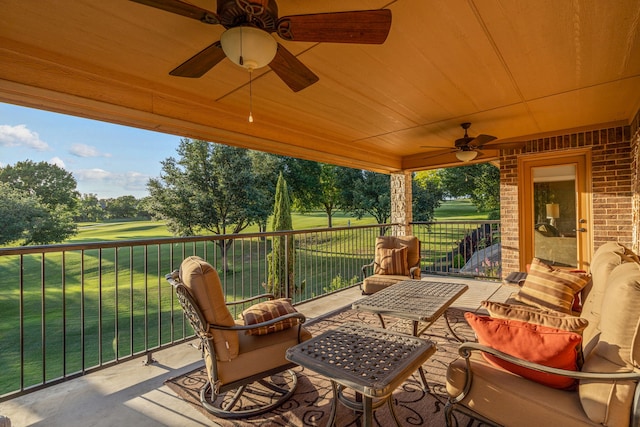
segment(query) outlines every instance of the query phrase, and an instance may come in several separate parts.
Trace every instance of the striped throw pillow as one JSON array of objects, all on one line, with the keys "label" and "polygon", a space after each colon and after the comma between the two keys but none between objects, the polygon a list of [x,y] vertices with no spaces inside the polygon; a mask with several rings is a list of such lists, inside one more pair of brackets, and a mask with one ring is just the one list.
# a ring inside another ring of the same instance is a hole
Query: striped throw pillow
[{"label": "striped throw pillow", "polygon": [[576,294],[589,283],[590,277],[588,274],[570,272],[566,270],[555,269],[545,264],[535,257],[532,262],[530,270],[524,283],[515,298],[517,301],[540,308],[553,310],[564,313],[571,314],[572,303]]},{"label": "striped throw pillow", "polygon": [[376,262],[374,273],[384,275],[410,275],[407,260],[408,247],[402,247],[404,248],[391,249],[381,248],[377,250],[378,258]]},{"label": "striped throw pillow", "polygon": [[[290,313],[294,313],[298,311],[291,305],[291,299],[285,298],[281,298],[256,304],[243,311],[242,315],[245,325],[252,325],[268,321]],[[245,331],[247,335],[263,335],[284,330],[292,327],[298,324],[298,318],[286,319],[269,326],[265,326]]]}]

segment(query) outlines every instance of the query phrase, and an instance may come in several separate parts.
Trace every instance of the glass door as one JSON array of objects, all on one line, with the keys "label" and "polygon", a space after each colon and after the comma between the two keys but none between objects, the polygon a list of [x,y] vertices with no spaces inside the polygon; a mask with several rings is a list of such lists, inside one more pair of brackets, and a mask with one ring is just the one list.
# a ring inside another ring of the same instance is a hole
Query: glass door
[{"label": "glass door", "polygon": [[520,162],[521,179],[520,194],[520,225],[521,268],[525,269],[527,264],[535,257],[554,267],[573,269],[587,269],[590,240],[589,234],[590,214],[590,202],[587,189],[587,177],[588,173],[586,169],[588,152],[580,154],[545,156],[532,156]]}]

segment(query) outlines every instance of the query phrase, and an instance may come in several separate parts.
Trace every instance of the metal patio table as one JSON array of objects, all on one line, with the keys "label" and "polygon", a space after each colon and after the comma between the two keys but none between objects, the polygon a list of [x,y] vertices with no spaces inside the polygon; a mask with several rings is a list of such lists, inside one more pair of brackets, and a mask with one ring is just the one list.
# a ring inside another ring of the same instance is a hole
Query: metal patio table
[{"label": "metal patio table", "polygon": [[[443,315],[446,311],[469,287],[465,284],[426,281],[409,279],[399,282],[373,294],[356,301],[351,305],[354,310],[371,312],[377,315],[383,328],[386,326],[382,315],[411,320],[413,324],[412,335],[418,337]],[[447,327],[453,336],[460,342],[464,341],[452,329],[447,316],[444,316]],[[419,372],[425,392],[429,390],[426,377],[421,366]],[[420,328],[421,322],[425,324]]]},{"label": "metal patio table", "polygon": [[[391,399],[392,393],[436,351],[435,343],[412,336],[359,323],[347,323],[337,328],[326,331],[306,341],[288,349],[285,356],[288,360],[327,377],[331,381],[334,395],[328,426],[334,426],[338,400],[350,409],[363,412],[362,421],[364,427],[372,426],[373,410],[386,403],[397,425],[400,426]],[[362,401],[347,398],[342,391],[346,387],[351,388]]]}]

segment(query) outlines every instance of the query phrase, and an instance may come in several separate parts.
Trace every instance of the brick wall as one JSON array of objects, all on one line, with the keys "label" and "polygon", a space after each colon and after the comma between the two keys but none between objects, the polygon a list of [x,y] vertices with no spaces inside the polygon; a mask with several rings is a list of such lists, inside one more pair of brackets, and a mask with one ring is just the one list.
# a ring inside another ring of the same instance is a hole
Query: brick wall
[{"label": "brick wall", "polygon": [[[503,150],[500,162],[501,186],[501,223],[503,276],[520,269],[519,256],[518,168],[517,161],[519,155],[555,151],[565,151],[577,148],[590,148],[592,153],[592,215],[593,223],[592,234],[594,251],[604,242],[614,240],[631,247],[636,247],[639,239],[638,232],[634,225],[638,223],[640,203],[640,189],[637,175],[638,117],[637,115],[633,125],[569,134],[564,134],[527,141],[525,148],[514,150]],[[632,129],[634,137],[632,142]]]},{"label": "brick wall", "polygon": [[636,253],[640,253],[640,110],[639,110],[630,126],[630,133],[632,137],[632,162],[631,166],[632,172],[632,191],[633,195],[632,206],[632,233],[633,241],[632,248]]}]

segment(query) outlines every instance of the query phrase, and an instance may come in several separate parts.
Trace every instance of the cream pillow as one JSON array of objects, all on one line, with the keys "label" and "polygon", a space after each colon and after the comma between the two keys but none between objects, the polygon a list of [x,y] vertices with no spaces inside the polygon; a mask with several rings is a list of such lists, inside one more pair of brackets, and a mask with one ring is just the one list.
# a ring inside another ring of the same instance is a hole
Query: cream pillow
[{"label": "cream pillow", "polygon": [[533,307],[488,301],[482,301],[482,305],[489,313],[491,317],[501,319],[509,319],[516,320],[573,332],[581,334],[588,325],[588,320],[583,318],[553,311],[549,311]]}]

